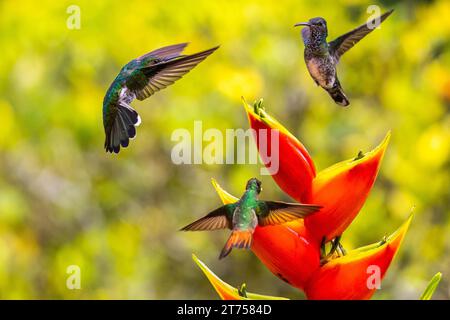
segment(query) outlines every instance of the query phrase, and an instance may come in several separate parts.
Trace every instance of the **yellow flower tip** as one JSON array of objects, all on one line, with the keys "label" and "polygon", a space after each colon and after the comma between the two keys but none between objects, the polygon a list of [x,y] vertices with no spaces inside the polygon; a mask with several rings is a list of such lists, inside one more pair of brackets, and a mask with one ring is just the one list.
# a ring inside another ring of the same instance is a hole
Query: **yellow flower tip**
[{"label": "yellow flower tip", "polygon": [[391,131],[389,130],[383,139],[379,144],[379,145],[372,150],[364,154],[364,157],[361,158],[353,161],[354,164],[357,163],[366,161],[377,156],[381,158],[383,157],[389,143],[391,135]]},{"label": "yellow flower tip", "polygon": [[200,260],[199,260],[195,254],[192,254],[192,258],[206,276],[207,278],[222,300],[289,300],[286,298],[273,296],[269,296],[252,293],[245,291],[245,296],[241,296],[238,289],[230,285],[222,280],[215,274]]},{"label": "yellow flower tip", "polygon": [[391,134],[391,131],[388,131],[386,135],[380,144],[372,150],[366,153],[357,156],[357,157],[342,161],[331,166],[319,172],[317,177],[318,183],[322,181],[326,181],[339,174],[347,171],[363,163],[368,163],[372,160],[377,160],[380,164],[389,143]]},{"label": "yellow flower tip", "polygon": [[238,300],[243,298],[238,294],[238,290],[222,280],[209,269],[202,261],[197,258],[195,254],[192,254],[192,258],[206,276],[209,281],[218,294],[220,298],[224,300],[234,299]]},{"label": "yellow flower tip", "polygon": [[[192,258],[197,265],[199,266],[202,271],[209,270],[204,263],[200,260],[198,258],[193,252],[192,254]],[[206,272],[205,273],[206,275]]]},{"label": "yellow flower tip", "polygon": [[387,238],[387,244],[392,244],[396,247],[398,248],[401,244],[408,230],[411,223],[413,217],[413,213],[411,213],[407,220],[404,222],[402,226],[395,231],[392,235]]},{"label": "yellow flower tip", "polygon": [[214,187],[215,188],[220,187],[216,179],[215,178],[211,178],[211,182]]},{"label": "yellow flower tip", "polygon": [[214,178],[211,178],[211,180],[212,184],[219,196],[222,202],[225,204],[233,203],[239,200],[237,197],[235,197],[223,189]]},{"label": "yellow flower tip", "polygon": [[413,213],[411,213],[405,222],[395,231],[389,236],[384,238],[386,239],[381,241],[385,242],[376,249],[381,248],[388,246],[393,246],[397,253],[397,250],[400,246],[408,230],[411,223],[413,217]]},{"label": "yellow flower tip", "polygon": [[377,152],[375,151],[382,150],[382,151],[384,155],[385,150],[386,150],[388,145],[390,141],[391,135],[391,130],[389,130],[382,141],[377,148],[374,149],[375,154]]},{"label": "yellow flower tip", "polygon": [[244,96],[241,96],[241,100],[244,107],[247,113],[250,113],[257,117],[259,117],[259,116],[255,114],[253,108],[246,100]]}]

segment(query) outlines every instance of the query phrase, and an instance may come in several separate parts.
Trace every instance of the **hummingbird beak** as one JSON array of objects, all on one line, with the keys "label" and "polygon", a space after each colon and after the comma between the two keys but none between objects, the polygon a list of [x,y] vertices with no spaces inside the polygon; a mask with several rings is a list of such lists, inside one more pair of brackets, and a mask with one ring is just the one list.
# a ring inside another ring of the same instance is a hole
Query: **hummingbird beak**
[{"label": "hummingbird beak", "polygon": [[307,22],[300,22],[298,23],[297,23],[293,26],[295,27],[302,26],[306,26],[310,27],[310,24]]}]

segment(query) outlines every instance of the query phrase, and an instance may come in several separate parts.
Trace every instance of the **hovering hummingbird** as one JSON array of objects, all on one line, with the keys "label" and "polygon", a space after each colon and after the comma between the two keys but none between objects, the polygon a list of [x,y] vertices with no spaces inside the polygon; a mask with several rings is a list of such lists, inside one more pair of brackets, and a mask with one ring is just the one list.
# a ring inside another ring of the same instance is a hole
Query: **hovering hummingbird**
[{"label": "hovering hummingbird", "polygon": [[127,63],[121,70],[107,91],[103,103],[103,121],[106,138],[104,146],[107,152],[113,152],[118,153],[120,150],[120,146],[127,147],[129,143],[129,139],[133,139],[136,134],[136,128],[141,122],[139,114],[129,105],[134,99],[143,100],[170,85],[182,77],[216,50],[218,46],[211,49],[190,55],[182,55],[181,53],[188,44],[182,43],[161,48],[143,55]]},{"label": "hovering hummingbird", "polygon": [[253,178],[247,182],[245,194],[235,203],[225,205],[214,210],[202,218],[188,225],[181,229],[183,231],[199,231],[223,229],[228,228],[232,230],[231,234],[220,254],[219,259],[226,257],[231,251],[233,247],[238,248],[250,249],[252,242],[252,236],[257,225],[258,226],[277,225],[297,219],[303,218],[319,210],[321,206],[305,204],[258,200],[258,196],[262,190],[260,180]]},{"label": "hovering hummingbird", "polygon": [[344,106],[349,106],[349,101],[341,86],[336,72],[336,68],[341,56],[351,48],[358,42],[382,23],[394,10],[390,10],[382,15],[337,38],[330,42],[326,40],[328,33],[326,20],[320,17],[310,19],[308,22],[301,22],[294,25],[304,27],[301,33],[305,47],[304,54],[304,58],[309,72],[315,83],[325,89],[337,104]]}]

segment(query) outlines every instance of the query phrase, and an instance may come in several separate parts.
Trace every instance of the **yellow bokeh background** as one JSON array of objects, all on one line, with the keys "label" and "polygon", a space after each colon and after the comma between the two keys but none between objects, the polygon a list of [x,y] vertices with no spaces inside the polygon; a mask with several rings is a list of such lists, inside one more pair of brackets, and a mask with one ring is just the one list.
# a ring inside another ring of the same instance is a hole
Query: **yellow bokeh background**
[{"label": "yellow bokeh background", "polygon": [[[306,145],[319,170],[372,148],[392,129],[392,138],[374,188],[360,214],[343,236],[344,247],[352,248],[375,242],[396,229],[415,205],[415,217],[401,249],[374,299],[417,299],[435,272],[442,271],[443,279],[434,297],[438,299],[450,299],[450,214],[449,210],[450,96],[450,2],[446,0],[424,1],[309,1],[305,0],[253,1],[52,1],[0,1],[0,298],[117,299],[152,299],[217,298],[212,288],[190,258],[193,252],[227,282],[236,286],[245,281],[252,292],[302,299],[304,295],[272,275],[252,253],[238,250],[222,261],[216,260],[228,232],[182,233],[176,230],[221,204],[209,181],[212,176],[233,194],[241,194],[248,179],[259,174],[260,165],[174,165],[170,157],[174,143],[170,138],[174,129],[185,128],[192,132],[194,120],[202,120],[204,129],[247,128],[247,120],[239,99],[243,95],[249,100],[264,98],[266,108]],[[186,52],[193,53],[220,44],[220,49],[181,80],[147,100],[132,102],[142,118],[136,139],[116,157],[103,151],[102,102],[106,90],[122,66],[131,59],[162,46],[180,42],[191,42]],[[318,16],[327,18],[330,40],[365,22],[367,6],[378,4],[382,11],[395,8],[394,14],[342,58],[338,70],[341,83],[351,102],[350,108],[339,108],[309,77],[303,59],[303,45],[294,23]],[[262,176],[264,199],[289,200],[269,176]],[[66,268],[77,264],[81,271],[81,290],[68,290]],[[78,5],[81,15],[80,29],[72,30],[67,27],[69,5]]]}]

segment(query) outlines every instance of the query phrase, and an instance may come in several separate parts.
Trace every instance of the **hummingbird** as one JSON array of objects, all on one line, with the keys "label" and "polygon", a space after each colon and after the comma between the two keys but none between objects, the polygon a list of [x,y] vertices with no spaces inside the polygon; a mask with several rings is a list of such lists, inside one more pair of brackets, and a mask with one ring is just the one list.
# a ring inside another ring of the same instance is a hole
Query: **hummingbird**
[{"label": "hummingbird", "polygon": [[145,54],[127,63],[121,70],[107,91],[103,101],[103,123],[106,137],[104,147],[107,152],[119,153],[121,147],[127,147],[129,143],[129,139],[133,139],[136,135],[136,127],[140,124],[141,120],[139,114],[129,105],[134,99],[143,100],[172,84],[183,76],[214,52],[219,46],[204,51],[189,55],[183,55],[182,52],[189,43],[181,43],[160,48]]},{"label": "hummingbird", "polygon": [[342,88],[337,76],[336,67],[342,55],[368,34],[380,25],[394,10],[391,10],[378,17],[337,38],[329,43],[326,39],[328,35],[327,23],[325,19],[321,17],[312,18],[307,22],[301,22],[294,25],[294,27],[300,26],[304,27],[301,32],[302,38],[305,46],[304,57],[308,71],[316,84],[326,90],[336,103],[342,106],[349,106],[349,101]]},{"label": "hummingbird", "polygon": [[321,206],[308,204],[290,203],[278,201],[272,201],[258,200],[258,196],[262,190],[260,181],[255,178],[251,178],[247,183],[245,192],[241,198],[236,202],[219,207],[200,219],[182,228],[181,231],[208,231],[227,228],[232,230],[228,239],[220,254],[219,259],[226,257],[231,252],[232,248],[249,249],[252,244],[253,236],[256,226],[278,225],[287,222],[306,217],[320,210]]}]

